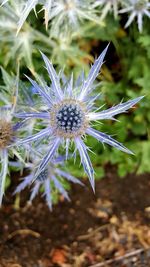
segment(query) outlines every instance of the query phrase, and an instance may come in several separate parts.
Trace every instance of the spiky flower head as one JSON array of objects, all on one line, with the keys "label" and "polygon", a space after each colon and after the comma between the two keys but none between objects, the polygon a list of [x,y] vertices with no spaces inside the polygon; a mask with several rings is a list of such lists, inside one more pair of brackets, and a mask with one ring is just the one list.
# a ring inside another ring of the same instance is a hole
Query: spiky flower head
[{"label": "spiky flower head", "polygon": [[74,30],[78,29],[79,25],[79,21],[80,22],[86,19],[86,20],[90,20],[96,22],[94,23],[99,23],[99,19],[96,15],[96,11],[92,3],[94,2],[91,0],[57,0],[53,3],[49,18],[51,21],[51,33],[53,36],[57,36],[62,32],[65,34],[67,34]]},{"label": "spiky flower head", "polygon": [[32,9],[36,10],[35,9],[38,4],[41,6],[41,10],[44,10],[45,14],[45,22],[46,28],[48,28],[48,24],[51,19],[52,21],[52,31],[56,36],[60,31],[59,27],[64,30],[69,30],[69,27],[73,27],[78,25],[79,20],[84,19],[92,20],[98,22],[98,20],[92,7],[92,0],[81,0],[83,1],[77,0],[28,0],[25,5],[21,16],[20,17],[18,24],[18,32],[19,32],[27,18]]},{"label": "spiky flower head", "polygon": [[133,21],[137,16],[137,22],[139,31],[142,32],[143,26],[143,16],[146,15],[149,19],[150,17],[150,4],[149,0],[128,0],[123,2],[125,7],[119,11],[120,15],[122,13],[128,13],[129,11],[130,15],[129,18],[126,24],[125,23],[125,28],[127,28]]},{"label": "spiky flower head", "polygon": [[[49,163],[46,168],[39,173],[35,181],[35,175],[39,160],[42,154],[38,155],[34,152],[31,163],[26,163],[26,166],[30,172],[30,174],[24,178],[22,182],[18,185],[14,193],[19,193],[28,186],[34,185],[33,186],[29,201],[32,202],[32,201],[38,193],[40,191],[41,187],[44,187],[44,193],[43,195],[45,196],[46,202],[50,210],[52,210],[52,203],[53,201],[52,196],[54,192],[54,187],[65,199],[70,200],[70,199],[67,192],[64,187],[63,183],[67,181],[83,185],[79,180],[63,170],[62,167],[64,164],[64,157],[60,156],[54,159],[50,162]],[[40,147],[40,150],[43,150],[43,147]],[[31,152],[30,157],[32,154]]]},{"label": "spiky flower head", "polygon": [[105,49],[92,66],[86,79],[82,73],[74,85],[73,83],[73,75],[68,81],[64,80],[64,85],[61,85],[60,80],[60,75],[57,74],[52,64],[42,52],[42,56],[52,83],[50,87],[43,88],[30,78],[28,78],[31,83],[36,89],[48,108],[47,112],[42,112],[40,111],[36,113],[32,112],[29,113],[25,112],[15,115],[20,118],[40,118],[47,122],[47,127],[44,129],[33,135],[21,140],[18,144],[22,144],[44,138],[52,137],[48,151],[39,165],[36,175],[37,176],[45,169],[48,163],[53,157],[61,144],[65,144],[66,150],[66,159],[68,154],[68,150],[70,146],[70,142],[73,141],[77,150],[79,151],[80,156],[83,167],[90,180],[93,189],[94,191],[94,172],[88,153],[88,148],[85,144],[83,138],[86,134],[92,136],[101,142],[111,145],[124,152],[131,154],[133,154],[131,151],[110,136],[104,133],[98,131],[92,127],[92,121],[107,119],[114,119],[114,116],[123,112],[124,112],[133,106],[142,99],[142,96],[124,103],[121,103],[106,110],[99,112],[95,112],[97,111],[94,105],[96,100],[100,95],[91,95],[95,88],[93,83],[97,76],[102,65],[108,46]]}]

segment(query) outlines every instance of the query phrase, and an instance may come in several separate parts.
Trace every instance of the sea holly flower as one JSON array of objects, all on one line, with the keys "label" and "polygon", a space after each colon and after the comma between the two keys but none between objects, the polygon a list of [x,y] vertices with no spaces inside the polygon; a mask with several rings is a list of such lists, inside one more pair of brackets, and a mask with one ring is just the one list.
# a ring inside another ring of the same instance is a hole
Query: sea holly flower
[{"label": "sea holly flower", "polygon": [[52,23],[53,33],[56,31],[58,32],[60,26],[61,28],[64,23],[65,28],[69,23],[69,26],[77,26],[79,20],[84,19],[92,20],[98,22],[98,20],[95,15],[92,6],[92,0],[81,0],[83,1],[77,0],[28,0],[23,10],[22,16],[20,18],[18,24],[18,32],[19,32],[28,16],[32,9],[35,9],[36,5],[38,4],[42,6],[42,10],[44,10],[45,14],[45,24],[47,29],[48,27],[48,22],[53,19]]},{"label": "sea holly flower", "polygon": [[93,6],[95,7],[99,7],[99,5],[102,9],[102,13],[100,19],[103,20],[104,20],[107,15],[109,12],[113,12],[114,13],[114,17],[117,18],[118,12],[118,7],[120,0],[95,0]]},{"label": "sea holly flower", "polygon": [[65,144],[66,150],[66,159],[67,157],[69,148],[72,141],[74,142],[76,149],[80,153],[81,162],[87,175],[88,175],[91,185],[94,191],[94,171],[88,152],[88,148],[84,142],[83,137],[89,135],[95,138],[103,144],[108,144],[126,153],[133,154],[131,151],[110,136],[97,130],[92,127],[92,121],[108,119],[114,120],[115,115],[125,112],[139,102],[144,97],[139,97],[135,99],[119,104],[108,109],[96,112],[95,101],[99,96],[99,94],[93,96],[92,93],[96,87],[92,84],[98,75],[101,67],[108,47],[107,47],[95,61],[89,72],[89,73],[86,79],[82,73],[74,85],[73,82],[73,74],[68,81],[64,80],[64,86],[61,86],[60,79],[60,75],[57,74],[52,64],[42,52],[42,56],[46,66],[51,82],[51,87],[47,87],[43,88],[30,78],[28,78],[31,83],[36,89],[48,108],[47,112],[23,112],[15,115],[20,118],[40,118],[47,122],[47,127],[35,134],[21,140],[20,140],[18,144],[23,144],[40,139],[51,137],[52,139],[49,145],[48,151],[41,161],[37,170],[36,177],[44,170],[55,154],[61,144]]},{"label": "sea holly flower", "polygon": [[[30,174],[26,176],[23,180],[17,187],[14,193],[14,194],[19,193],[28,186],[31,186],[33,183],[33,188],[30,197],[29,201],[32,202],[32,201],[40,190],[41,187],[44,187],[44,194],[43,194],[46,200],[48,206],[51,211],[52,209],[52,196],[54,189],[55,188],[65,199],[70,200],[70,199],[67,192],[64,187],[63,182],[72,182],[78,184],[83,185],[79,180],[63,170],[62,168],[64,164],[64,157],[60,156],[54,159],[50,162],[49,163],[46,168],[39,173],[34,182],[34,178],[35,174],[41,155],[41,152],[39,156],[35,151],[33,155],[32,156],[31,163],[26,163],[26,167],[29,171],[30,169]],[[42,146],[39,150],[43,150]]]},{"label": "sea holly flower", "polygon": [[99,19],[96,15],[96,10],[93,6],[93,0],[57,0],[53,3],[49,18],[51,21],[51,35],[53,36],[57,36],[62,32],[66,34],[71,31],[74,30],[78,29],[79,25],[79,22],[85,20],[83,19],[94,21],[95,23],[99,23]]},{"label": "sea holly flower", "polygon": [[137,22],[139,31],[142,32],[143,26],[143,16],[146,15],[149,19],[150,17],[150,2],[147,0],[127,0],[129,1],[124,1],[124,4],[125,8],[124,8],[119,11],[120,15],[122,13],[128,13],[129,11],[130,15],[129,18],[126,24],[125,23],[125,28],[127,28],[133,21],[137,16]]},{"label": "sea holly flower", "polygon": [[18,152],[13,145],[15,145],[15,142],[17,138],[17,134],[19,130],[23,127],[24,121],[15,123],[13,121],[14,105],[11,106],[13,107],[4,106],[0,107],[0,168],[1,166],[0,173],[0,204],[1,206],[3,195],[4,195],[5,183],[6,177],[9,172],[8,165],[9,165],[9,161],[8,159],[10,153],[11,157],[13,155],[21,161],[23,161],[22,157],[21,156]]}]

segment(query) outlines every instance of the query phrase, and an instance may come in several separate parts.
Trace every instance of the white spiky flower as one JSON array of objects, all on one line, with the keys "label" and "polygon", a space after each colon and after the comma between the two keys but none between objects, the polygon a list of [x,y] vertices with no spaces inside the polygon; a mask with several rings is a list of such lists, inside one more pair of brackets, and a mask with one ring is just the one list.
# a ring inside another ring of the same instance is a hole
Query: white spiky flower
[{"label": "white spiky flower", "polygon": [[53,28],[53,33],[56,29],[58,31],[59,27],[63,28],[62,27],[62,26],[67,27],[68,25],[73,26],[77,26],[79,20],[85,19],[92,20],[98,23],[98,18],[97,20],[96,16],[92,7],[92,0],[61,0],[28,0],[26,3],[21,16],[20,17],[18,24],[18,32],[19,32],[28,16],[31,11],[31,10],[36,8],[37,4],[41,5],[41,10],[44,10],[45,16],[44,14],[46,28],[48,28],[48,23],[51,19],[52,20]]},{"label": "white spiky flower", "polygon": [[52,7],[49,19],[51,20],[52,28],[51,26],[51,31],[52,35],[58,35],[61,31],[66,32],[67,32],[73,29],[77,29],[79,25],[79,22],[85,19],[88,20],[95,21],[93,22],[99,23],[98,18],[96,15],[96,11],[94,7],[93,6],[93,0],[56,0],[58,1],[54,1],[54,3]]},{"label": "white spiky flower", "polygon": [[124,6],[126,7],[122,9],[118,12],[121,14],[124,13],[128,13],[129,11],[130,15],[129,18],[126,24],[125,23],[125,28],[127,28],[133,21],[137,16],[137,22],[139,31],[142,32],[143,26],[143,16],[146,15],[149,19],[150,17],[150,2],[147,0],[127,0],[129,1],[124,1]]}]

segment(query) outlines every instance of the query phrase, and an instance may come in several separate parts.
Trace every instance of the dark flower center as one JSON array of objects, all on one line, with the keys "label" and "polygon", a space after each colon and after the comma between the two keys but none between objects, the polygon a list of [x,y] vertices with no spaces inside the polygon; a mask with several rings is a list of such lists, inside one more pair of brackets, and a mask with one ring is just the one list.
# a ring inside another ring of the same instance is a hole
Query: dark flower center
[{"label": "dark flower center", "polygon": [[84,120],[84,116],[83,112],[79,106],[80,105],[75,104],[71,103],[73,104],[65,104],[59,109],[57,114],[56,115],[57,125],[60,130],[62,130],[67,133],[72,133],[78,131],[82,126]]},{"label": "dark flower center", "polygon": [[141,11],[142,9],[146,8],[147,0],[140,0],[135,4],[135,8],[137,11]]}]

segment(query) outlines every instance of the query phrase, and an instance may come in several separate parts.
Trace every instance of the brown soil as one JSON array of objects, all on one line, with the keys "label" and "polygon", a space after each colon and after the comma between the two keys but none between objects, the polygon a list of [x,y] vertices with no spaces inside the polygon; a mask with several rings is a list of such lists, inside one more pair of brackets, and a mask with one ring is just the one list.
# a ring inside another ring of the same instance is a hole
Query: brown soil
[{"label": "brown soil", "polygon": [[[42,198],[38,198],[34,201],[32,206],[25,205],[25,200],[28,196],[28,191],[21,195],[21,208],[16,210],[14,207],[14,199],[8,191],[5,198],[5,202],[0,212],[0,267],[49,267],[53,266],[72,267],[85,267],[93,266],[97,267],[118,266],[122,267],[133,266],[150,267],[150,175],[148,174],[137,176],[133,174],[128,176],[123,179],[118,178],[114,169],[110,168],[107,172],[106,178],[97,182],[96,189],[96,195],[94,196],[89,184],[84,188],[77,185],[73,187],[70,196],[72,200],[70,203],[61,199],[59,204],[53,207],[53,212],[50,212]],[[9,191],[14,190],[11,187]]]}]

